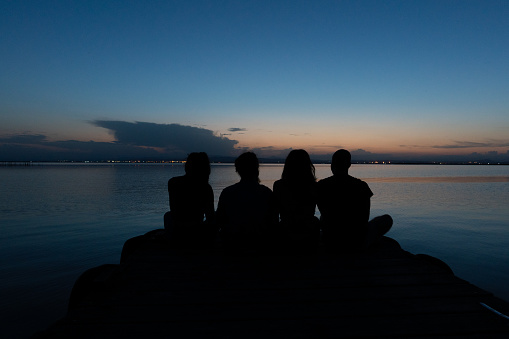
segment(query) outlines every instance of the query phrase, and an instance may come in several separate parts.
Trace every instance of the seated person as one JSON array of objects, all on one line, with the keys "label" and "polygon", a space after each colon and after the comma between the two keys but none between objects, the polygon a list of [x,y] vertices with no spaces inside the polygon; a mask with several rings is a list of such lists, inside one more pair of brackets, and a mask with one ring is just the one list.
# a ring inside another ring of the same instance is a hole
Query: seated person
[{"label": "seated person", "polygon": [[351,154],[346,150],[340,149],[333,156],[331,166],[333,176],[320,180],[317,184],[317,204],[321,214],[320,222],[323,233],[324,241],[330,249],[341,251],[353,251],[367,248],[389,231],[392,226],[392,218],[388,215],[379,216],[369,222],[370,206],[370,199],[373,194],[366,182],[348,175],[348,171],[351,165]]},{"label": "seated person", "polygon": [[214,207],[214,198],[213,191],[208,181],[210,173],[210,165],[209,158],[205,152],[189,154],[185,166],[185,175],[171,178],[168,182],[169,201],[170,211],[165,214],[164,219],[164,226],[167,234],[173,247],[196,247],[212,245],[216,235]]},{"label": "seated person", "polygon": [[270,238],[271,239],[274,226],[277,222],[277,215],[275,211],[272,191],[267,187],[259,183],[259,164],[258,159],[254,153],[247,152],[240,155],[235,161],[235,168],[240,177],[240,182],[225,188],[222,192],[219,199],[216,214],[217,222],[220,229],[220,233],[226,249],[232,251],[236,251],[253,250],[258,251],[267,249]]},{"label": "seated person", "polygon": [[280,217],[280,236],[285,249],[295,252],[315,252],[319,242],[320,230],[317,218],[314,216],[316,207],[316,184],[315,169],[311,161],[308,153],[304,150],[292,150],[286,158],[281,179],[276,181],[273,186],[273,190],[277,209]]}]

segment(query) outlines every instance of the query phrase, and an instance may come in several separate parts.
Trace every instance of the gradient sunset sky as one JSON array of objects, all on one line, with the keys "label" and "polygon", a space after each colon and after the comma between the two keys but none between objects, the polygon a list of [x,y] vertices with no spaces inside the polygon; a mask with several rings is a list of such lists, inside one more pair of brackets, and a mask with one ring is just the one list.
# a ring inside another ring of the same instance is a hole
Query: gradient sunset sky
[{"label": "gradient sunset sky", "polygon": [[304,148],[316,157],[326,157],[339,148],[350,149],[357,157],[399,159],[472,159],[479,156],[509,162],[509,1],[271,1],[1,1],[0,9],[0,160],[84,160],[131,157],[181,156],[193,151],[205,151],[212,155],[237,155],[248,148],[263,156],[285,156],[290,148]]}]

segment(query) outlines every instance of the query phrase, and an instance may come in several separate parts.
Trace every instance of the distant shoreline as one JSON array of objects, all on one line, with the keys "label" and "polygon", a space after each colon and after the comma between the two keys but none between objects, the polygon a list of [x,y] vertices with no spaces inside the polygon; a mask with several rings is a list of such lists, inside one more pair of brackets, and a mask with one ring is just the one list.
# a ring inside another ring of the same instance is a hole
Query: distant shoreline
[{"label": "distant shoreline", "polygon": [[[89,161],[82,161],[63,160],[59,161],[0,161],[0,166],[4,167],[15,166],[26,166],[49,165],[158,165],[174,165],[186,163],[184,160],[123,160]],[[384,165],[482,165],[484,166],[509,165],[509,162],[455,162],[453,161],[449,162],[443,161],[439,162],[397,161],[352,161],[353,164]],[[260,164],[284,164],[284,159],[266,159],[260,158]],[[228,161],[211,161],[211,164],[234,164],[233,160]],[[313,160],[313,164],[330,164],[330,161]]]}]

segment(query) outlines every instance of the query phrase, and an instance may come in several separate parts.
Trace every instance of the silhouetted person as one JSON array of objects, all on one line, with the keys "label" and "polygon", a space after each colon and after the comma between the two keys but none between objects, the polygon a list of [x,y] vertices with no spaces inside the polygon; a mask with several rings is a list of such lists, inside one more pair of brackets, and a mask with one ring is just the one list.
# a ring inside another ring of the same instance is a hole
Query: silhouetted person
[{"label": "silhouetted person", "polygon": [[272,191],[267,187],[259,183],[259,164],[258,159],[254,153],[247,152],[240,155],[235,161],[235,168],[240,177],[240,182],[225,188],[222,192],[220,196],[216,213],[217,221],[220,231],[221,237],[227,250],[237,252],[248,250],[262,251],[267,249],[269,243],[273,236],[274,227],[277,223],[277,215],[275,210]]},{"label": "silhouetted person", "polygon": [[169,201],[170,211],[165,214],[164,219],[164,225],[171,243],[173,247],[198,247],[211,245],[215,238],[216,232],[214,206],[214,198],[213,191],[208,181],[211,169],[209,159],[205,152],[189,154],[185,166],[185,175],[171,178],[168,182]]},{"label": "silhouetted person", "polygon": [[321,224],[324,240],[330,249],[341,251],[353,251],[367,248],[388,232],[392,225],[392,218],[388,215],[379,216],[369,222],[370,206],[370,199],[373,194],[368,185],[363,181],[349,175],[348,171],[351,165],[351,155],[347,150],[341,149],[333,154],[331,166],[333,176],[320,180],[317,184],[317,204],[321,214]]},{"label": "silhouetted person", "polygon": [[280,218],[280,228],[282,244],[287,249],[293,252],[311,252],[316,250],[319,241],[320,231],[318,220],[314,215],[316,206],[316,184],[315,169],[307,152],[302,150],[292,150],[286,158],[281,179],[276,181],[273,186],[273,190],[275,198],[277,210]]}]

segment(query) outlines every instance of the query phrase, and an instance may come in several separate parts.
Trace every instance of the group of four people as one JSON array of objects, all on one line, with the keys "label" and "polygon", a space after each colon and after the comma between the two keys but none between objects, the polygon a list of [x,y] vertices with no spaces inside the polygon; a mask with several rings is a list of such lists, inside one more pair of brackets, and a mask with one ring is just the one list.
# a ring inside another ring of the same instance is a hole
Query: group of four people
[{"label": "group of four people", "polygon": [[[223,189],[219,199],[217,208],[214,212],[214,197],[212,189],[208,181],[210,173],[210,163],[206,153],[190,153],[185,166],[185,175],[172,178],[168,181],[170,211],[165,214],[164,222],[166,231],[173,246],[196,247],[206,247],[212,245],[218,232],[225,247],[232,251],[281,249],[296,252],[315,252],[320,240],[320,229],[322,233],[322,239],[327,248],[338,251],[353,251],[367,248],[387,232],[392,227],[392,218],[388,215],[379,216],[369,221],[371,190],[365,182],[349,175],[348,171],[351,165],[351,154],[345,150],[339,150],[333,155],[331,164],[332,176],[317,182],[314,167],[307,152],[303,150],[292,150],[286,158],[281,178],[274,183],[273,190],[261,184],[259,178],[259,164],[257,156],[251,152],[242,153],[235,161],[235,168],[240,177],[240,182]],[[320,220],[314,216],[317,206],[321,215]]]}]

